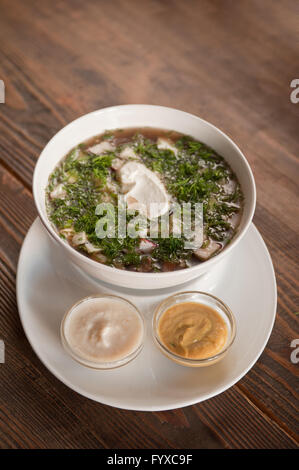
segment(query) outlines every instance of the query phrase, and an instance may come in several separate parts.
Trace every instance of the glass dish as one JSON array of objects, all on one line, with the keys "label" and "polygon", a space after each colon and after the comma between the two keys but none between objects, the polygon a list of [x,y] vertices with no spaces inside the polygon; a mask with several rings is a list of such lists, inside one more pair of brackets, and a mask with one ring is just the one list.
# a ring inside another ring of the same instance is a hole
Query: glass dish
[{"label": "glass dish", "polygon": [[[152,326],[154,341],[155,343],[163,354],[175,362],[182,365],[192,367],[199,367],[214,364],[223,358],[231,347],[234,341],[236,333],[236,322],[233,314],[229,307],[224,302],[212,295],[204,292],[196,291],[187,291],[185,292],[178,293],[165,299],[159,304],[154,313]],[[228,335],[225,343],[222,349],[215,355],[199,359],[187,358],[177,354],[170,350],[166,346],[162,341],[159,334],[159,321],[164,312],[171,307],[180,303],[185,303],[188,302],[193,302],[208,306],[216,311],[226,323]]]}]

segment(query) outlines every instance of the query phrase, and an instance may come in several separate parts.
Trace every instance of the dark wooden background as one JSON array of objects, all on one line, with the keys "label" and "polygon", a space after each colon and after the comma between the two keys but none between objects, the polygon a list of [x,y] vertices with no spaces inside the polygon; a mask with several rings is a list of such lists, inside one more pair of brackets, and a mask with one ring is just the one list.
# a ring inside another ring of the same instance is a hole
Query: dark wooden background
[{"label": "dark wooden background", "polygon": [[[299,78],[298,19],[298,2],[290,0],[168,0],[86,1],[0,0],[0,77],[6,83],[6,104],[0,104],[0,334],[6,345],[6,364],[0,364],[0,448],[254,448],[294,448],[298,446],[298,394],[298,366],[290,362],[290,342],[298,336],[298,240],[299,224],[298,201],[299,106],[290,102],[290,80]],[[149,413],[122,411],[89,401],[68,389],[48,372],[32,351],[24,335],[18,316],[15,295],[15,279],[19,251],[26,232],[37,215],[30,190],[33,168],[41,150],[49,139],[65,124],[83,114],[102,107],[124,103],[150,103],[179,108],[200,116],[218,126],[240,146],[251,164],[257,182],[258,200],[254,221],[268,245],[275,267],[278,285],[278,313],[273,333],[264,353],[250,372],[230,390],[202,404],[169,412]]]}]

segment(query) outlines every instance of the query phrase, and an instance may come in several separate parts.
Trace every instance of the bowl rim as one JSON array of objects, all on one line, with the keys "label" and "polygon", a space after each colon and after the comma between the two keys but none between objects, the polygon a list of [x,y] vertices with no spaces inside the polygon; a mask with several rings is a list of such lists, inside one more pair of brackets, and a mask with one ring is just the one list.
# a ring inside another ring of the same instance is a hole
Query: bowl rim
[{"label": "bowl rim", "polygon": [[[242,238],[246,233],[252,221],[256,205],[256,187],[254,177],[250,166],[246,158],[243,153],[230,137],[217,127],[209,122],[193,114],[179,109],[156,105],[142,104],[126,104],[102,108],[82,115],[72,121],[55,133],[45,146],[39,156],[35,165],[32,184],[34,201],[40,219],[43,225],[51,237],[61,246],[65,249],[73,256],[92,267],[98,269],[106,271],[107,274],[115,272],[124,273],[130,279],[152,279],[157,277],[161,278],[175,278],[181,272],[197,272],[203,265],[207,270],[227,255]],[[246,169],[252,192],[252,199],[247,219],[242,230],[237,232],[233,238],[221,252],[208,260],[190,267],[179,270],[155,273],[151,272],[137,272],[125,270],[103,264],[96,261],[88,257],[76,250],[59,237],[47,216],[44,215],[39,203],[38,196],[40,192],[37,176],[43,157],[51,143],[60,135],[68,129],[86,118],[109,112],[117,112],[117,111],[131,108],[131,110],[145,108],[158,111],[161,109],[186,115],[203,123],[215,132],[221,134],[232,146],[236,151],[241,159]]]},{"label": "bowl rim", "polygon": [[[146,334],[146,324],[145,319],[142,313],[133,302],[121,296],[108,293],[101,293],[99,294],[94,294],[81,298],[68,309],[63,316],[60,325],[60,334],[61,342],[66,352],[78,363],[90,369],[103,370],[108,370],[118,368],[123,366],[135,359],[140,353],[144,346]],[[104,299],[107,298],[123,302],[130,305],[136,312],[142,323],[142,335],[140,343],[138,347],[122,358],[114,361],[100,362],[86,360],[74,351],[74,350],[70,345],[65,334],[65,325],[67,320],[74,310],[81,304],[93,299]]]},{"label": "bowl rim", "polygon": [[[225,355],[234,343],[237,331],[237,325],[235,315],[226,303],[218,297],[207,292],[195,290],[185,291],[178,292],[162,300],[155,309],[152,320],[152,332],[155,343],[163,354],[172,360],[183,365],[189,366],[204,365],[217,361]],[[186,295],[190,295],[195,294],[212,299],[220,304],[222,312],[229,321],[230,325],[230,335],[225,347],[218,352],[218,353],[208,357],[200,359],[187,358],[179,355],[168,349],[160,339],[158,331],[159,320],[165,311],[172,306],[180,303],[191,302],[207,305],[204,300],[202,302],[190,299],[189,301],[186,299],[177,303],[173,303],[161,312],[165,304],[171,300],[175,301],[179,297]]]}]

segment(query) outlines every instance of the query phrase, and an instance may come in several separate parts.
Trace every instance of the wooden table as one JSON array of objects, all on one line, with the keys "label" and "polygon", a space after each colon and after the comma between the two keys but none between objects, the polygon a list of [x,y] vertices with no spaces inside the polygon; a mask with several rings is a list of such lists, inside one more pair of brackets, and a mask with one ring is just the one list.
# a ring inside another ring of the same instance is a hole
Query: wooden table
[{"label": "wooden table", "polygon": [[[142,0],[82,1],[0,0],[0,77],[6,84],[6,104],[0,104],[0,336],[6,345],[6,364],[0,364],[0,447],[9,448],[296,448],[298,443],[297,398],[296,393],[298,366],[290,361],[291,341],[298,337],[298,238],[299,224],[298,201],[299,105],[290,101],[290,80],[299,78],[296,0],[202,0]],[[131,412],[115,409],[87,400],[66,387],[48,372],[33,352],[24,335],[18,315],[15,296],[15,280],[19,250],[27,231],[37,215],[31,195],[32,172],[39,153],[49,139],[69,121],[92,110],[122,103],[150,103],[179,108],[200,116],[218,126],[240,146],[251,164],[257,182],[258,200],[254,221],[266,241],[275,265],[279,294],[277,319],[268,345],[253,369],[236,385],[221,395],[203,403],[174,411],[153,413]]]}]

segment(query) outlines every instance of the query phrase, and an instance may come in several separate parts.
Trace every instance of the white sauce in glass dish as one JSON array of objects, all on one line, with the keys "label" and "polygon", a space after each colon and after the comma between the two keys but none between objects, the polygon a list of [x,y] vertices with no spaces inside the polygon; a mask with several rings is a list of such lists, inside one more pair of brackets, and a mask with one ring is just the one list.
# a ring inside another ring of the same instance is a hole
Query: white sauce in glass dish
[{"label": "white sauce in glass dish", "polygon": [[140,352],[143,343],[144,329],[144,324],[141,315],[137,309],[128,301],[119,297],[106,295],[108,296],[91,297],[84,299],[73,306],[71,310],[67,313],[62,322],[61,329],[62,342],[69,353],[79,362],[90,367],[99,368],[110,368],[117,367],[124,364],[135,357]]}]

